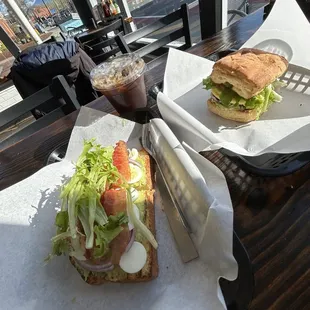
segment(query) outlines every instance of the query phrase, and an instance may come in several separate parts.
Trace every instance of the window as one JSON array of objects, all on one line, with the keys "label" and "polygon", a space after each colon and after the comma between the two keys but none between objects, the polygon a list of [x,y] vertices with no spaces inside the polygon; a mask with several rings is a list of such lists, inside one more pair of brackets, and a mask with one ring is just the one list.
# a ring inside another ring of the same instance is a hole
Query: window
[{"label": "window", "polygon": [[250,14],[269,3],[269,0],[228,0],[228,7],[227,24],[229,25],[240,19],[248,14]]},{"label": "window", "polygon": [[[190,26],[193,43],[201,41],[200,30],[199,5],[198,0],[158,0],[123,0],[123,2],[127,2],[131,15],[132,15],[134,24],[138,28],[145,26],[154,22],[160,18],[175,11],[180,8],[181,4],[187,3],[189,7]],[[149,37],[155,39],[157,35],[156,33]]]}]

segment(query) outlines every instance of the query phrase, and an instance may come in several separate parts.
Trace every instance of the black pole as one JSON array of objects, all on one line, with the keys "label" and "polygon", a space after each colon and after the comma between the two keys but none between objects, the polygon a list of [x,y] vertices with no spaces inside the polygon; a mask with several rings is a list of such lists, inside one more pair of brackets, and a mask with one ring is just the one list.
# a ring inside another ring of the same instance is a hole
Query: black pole
[{"label": "black pole", "polygon": [[95,17],[93,13],[92,7],[89,1],[90,0],[73,0],[74,5],[85,27],[89,28],[90,29],[94,29],[94,24],[93,20],[95,20]]},{"label": "black pole", "polygon": [[10,52],[15,58],[17,58],[20,52],[20,50],[19,48],[6,32],[0,25],[0,38],[3,43]]},{"label": "black pole", "polygon": [[202,39],[208,38],[209,37],[213,35],[222,29],[222,0],[199,0],[200,19],[201,29],[201,35]]}]

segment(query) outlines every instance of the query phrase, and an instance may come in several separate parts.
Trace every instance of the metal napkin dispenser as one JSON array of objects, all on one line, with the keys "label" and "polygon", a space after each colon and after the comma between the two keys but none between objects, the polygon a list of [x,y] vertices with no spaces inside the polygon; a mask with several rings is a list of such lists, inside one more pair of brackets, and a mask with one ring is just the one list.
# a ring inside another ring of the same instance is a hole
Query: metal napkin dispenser
[{"label": "metal napkin dispenser", "polygon": [[153,119],[147,124],[143,125],[142,142],[143,146],[156,161],[158,169],[170,195],[171,199],[181,218],[184,226],[187,231],[191,236],[193,240],[199,240],[203,234],[209,208],[215,200],[209,191],[202,175],[190,157],[164,121],[160,119]]}]

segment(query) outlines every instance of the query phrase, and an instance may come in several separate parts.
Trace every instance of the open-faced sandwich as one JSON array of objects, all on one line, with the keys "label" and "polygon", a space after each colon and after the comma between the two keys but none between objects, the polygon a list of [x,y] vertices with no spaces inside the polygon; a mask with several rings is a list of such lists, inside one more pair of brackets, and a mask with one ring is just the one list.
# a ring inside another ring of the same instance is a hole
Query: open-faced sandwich
[{"label": "open-faced sandwich", "polygon": [[211,97],[207,103],[210,111],[224,118],[241,122],[249,122],[258,119],[262,113],[266,112],[272,103],[281,101],[282,97],[276,93],[277,88],[286,85],[277,80],[287,70],[288,62],[284,57],[274,54],[255,49],[242,49],[219,60],[214,64],[212,74],[202,82],[207,90],[211,89]]},{"label": "open-faced sandwich", "polygon": [[84,148],[76,164],[75,173],[62,189],[61,194],[61,211],[57,213],[55,223],[57,227],[57,234],[52,239],[52,252],[47,259],[57,255],[68,254],[71,262],[86,282],[90,284],[100,284],[106,282],[137,282],[150,280],[156,277],[158,273],[158,267],[156,251],[157,243],[154,237],[155,232],[154,195],[151,163],[148,154],[143,150],[139,152],[135,149],[127,150],[126,142],[120,141],[115,146],[103,147],[96,144],[93,140],[84,142]]}]

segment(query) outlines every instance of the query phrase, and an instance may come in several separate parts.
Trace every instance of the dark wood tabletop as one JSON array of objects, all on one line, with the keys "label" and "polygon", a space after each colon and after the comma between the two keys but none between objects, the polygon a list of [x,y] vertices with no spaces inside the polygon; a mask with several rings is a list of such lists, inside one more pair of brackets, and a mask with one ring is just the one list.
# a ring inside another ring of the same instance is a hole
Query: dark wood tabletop
[{"label": "dark wood tabletop", "polygon": [[[229,186],[235,213],[235,229],[242,241],[249,254],[253,267],[255,279],[255,290],[250,309],[261,310],[269,309],[294,310],[310,309],[310,163],[298,171],[288,176],[275,178],[265,178],[251,175],[242,170],[228,158],[218,152],[210,152],[202,154],[220,168],[225,175]],[[48,156],[59,144],[68,142],[78,111],[65,117],[18,143],[0,152],[0,190],[20,181],[34,173],[44,166]],[[217,51],[232,48],[238,48],[249,39],[262,23],[262,10],[248,16],[210,38],[192,47],[189,52],[204,57]],[[161,82],[163,78],[165,62],[146,73],[146,83],[148,88],[157,83]],[[89,107],[108,112],[115,112],[104,96],[88,104]],[[155,109],[156,103],[150,99],[149,105]]]}]

